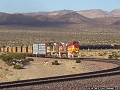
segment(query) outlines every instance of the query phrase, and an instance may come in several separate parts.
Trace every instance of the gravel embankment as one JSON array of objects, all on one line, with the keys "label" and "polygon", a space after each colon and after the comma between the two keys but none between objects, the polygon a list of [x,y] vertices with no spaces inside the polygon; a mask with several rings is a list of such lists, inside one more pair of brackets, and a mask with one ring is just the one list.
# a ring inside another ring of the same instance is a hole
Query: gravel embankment
[{"label": "gravel embankment", "polygon": [[120,75],[114,75],[116,76],[101,77],[94,78],[88,79],[76,80],[61,82],[52,83],[36,85],[26,86],[16,88],[6,89],[1,89],[4,90],[120,90]]}]

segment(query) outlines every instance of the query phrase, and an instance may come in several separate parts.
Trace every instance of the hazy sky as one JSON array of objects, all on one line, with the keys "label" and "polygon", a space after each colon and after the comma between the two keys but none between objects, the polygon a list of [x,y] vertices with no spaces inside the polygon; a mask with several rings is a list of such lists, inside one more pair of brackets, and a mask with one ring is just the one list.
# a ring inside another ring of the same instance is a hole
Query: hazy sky
[{"label": "hazy sky", "polygon": [[120,0],[0,0],[0,12],[12,13],[21,12],[19,13],[32,12],[47,11],[53,11],[66,9],[67,10],[72,10],[76,11],[83,10],[98,9],[101,9],[105,11],[110,11],[114,9],[120,9]]}]

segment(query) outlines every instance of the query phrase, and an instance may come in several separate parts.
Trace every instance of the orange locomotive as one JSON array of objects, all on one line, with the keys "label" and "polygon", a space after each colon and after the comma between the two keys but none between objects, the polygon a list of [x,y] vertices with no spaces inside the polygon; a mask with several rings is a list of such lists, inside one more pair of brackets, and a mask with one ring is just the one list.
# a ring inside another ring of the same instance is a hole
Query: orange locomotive
[{"label": "orange locomotive", "polygon": [[63,43],[59,43],[58,49],[59,47],[58,51],[59,55],[58,55],[61,59],[61,57],[74,58],[80,56],[78,55],[79,53],[79,43],[75,41],[71,41],[71,42],[66,43],[68,44]]},{"label": "orange locomotive", "polygon": [[73,41],[69,42],[66,44],[66,45],[68,56],[68,58],[73,58],[78,57],[79,51],[79,42]]}]

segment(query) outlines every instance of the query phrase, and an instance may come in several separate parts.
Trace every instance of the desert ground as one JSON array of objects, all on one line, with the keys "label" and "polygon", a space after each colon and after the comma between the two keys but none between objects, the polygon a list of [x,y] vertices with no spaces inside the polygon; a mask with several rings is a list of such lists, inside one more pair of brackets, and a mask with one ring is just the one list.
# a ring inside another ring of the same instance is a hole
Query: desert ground
[{"label": "desert ground", "polygon": [[[62,59],[52,58],[46,58],[34,57],[34,61],[32,62],[28,65],[23,68],[25,69],[19,69],[21,70],[15,69],[13,69],[12,65],[11,67],[6,65],[1,59],[0,62],[0,82],[13,81],[23,80],[28,79],[39,78],[48,77],[64,75],[73,74],[81,73],[90,72],[106,69],[116,67],[118,66],[115,64],[99,62],[87,61],[81,60],[81,63],[75,63],[75,60]],[[61,64],[59,65],[52,65],[53,60],[54,61],[56,60]]]},{"label": "desert ground", "polygon": [[[87,50],[80,50],[79,55],[80,57],[87,58],[100,58],[109,59],[109,55],[117,55],[119,60],[120,58],[120,49],[89,49]],[[114,57],[113,59],[115,59]]]}]

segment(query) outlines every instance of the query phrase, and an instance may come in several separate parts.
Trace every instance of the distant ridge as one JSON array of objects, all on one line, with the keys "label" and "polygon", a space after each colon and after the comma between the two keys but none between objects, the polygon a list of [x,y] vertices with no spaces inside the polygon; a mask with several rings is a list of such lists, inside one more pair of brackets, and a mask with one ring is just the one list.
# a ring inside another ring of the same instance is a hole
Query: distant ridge
[{"label": "distant ridge", "polygon": [[25,16],[21,14],[3,14],[1,15],[0,13],[0,24],[5,25],[7,24],[8,25],[16,24],[21,25],[21,24],[25,25],[30,24],[34,24],[40,22],[38,20],[34,18],[29,16]]},{"label": "distant ridge", "polygon": [[120,17],[120,9],[115,9],[111,11],[110,14],[114,17]]},{"label": "distant ridge", "polygon": [[51,25],[56,26],[58,24],[77,24],[75,23],[82,24],[89,23],[89,24],[93,22],[94,21],[90,19],[79,14],[75,12],[69,12],[69,13],[54,15],[56,16],[52,15],[48,16],[50,15],[39,15],[33,16],[18,14],[6,14],[4,13],[0,14],[0,24],[3,25],[27,25],[38,26]]},{"label": "distant ridge", "polygon": [[72,10],[57,10],[59,11],[47,12],[36,12],[24,13],[21,14],[25,15],[35,16],[38,15],[60,15],[72,12],[75,12]]},{"label": "distant ridge", "polygon": [[22,13],[10,14],[2,12],[0,12],[0,25],[20,25],[37,26],[57,26],[65,24],[85,24],[93,26],[93,27],[98,26],[102,26],[103,24],[106,25],[120,25],[120,9],[116,9],[110,12],[104,11],[99,9],[96,9],[92,10],[83,10],[79,11],[67,10],[62,10],[50,12],[40,12],[26,13]]},{"label": "distant ridge", "polygon": [[104,11],[100,9],[94,9],[90,10],[82,10],[78,11],[68,10],[61,10],[50,12],[37,12],[27,13],[23,13],[21,14],[33,16],[40,15],[61,15],[72,12],[77,12],[77,13],[89,18],[95,18],[108,17],[120,17],[120,9],[115,9],[109,12],[108,11]]},{"label": "distant ridge", "polygon": [[108,17],[112,16],[108,13],[110,12],[106,12],[99,9],[96,9],[92,10],[83,10],[76,12],[86,17],[91,18],[98,18],[104,17]]},{"label": "distant ridge", "polygon": [[56,19],[60,21],[66,22],[77,23],[91,23],[92,20],[81,15],[75,12],[69,12],[71,13],[67,13],[62,15],[57,16],[57,18]]}]

